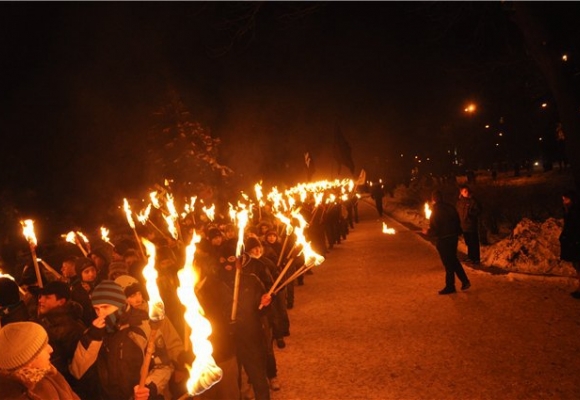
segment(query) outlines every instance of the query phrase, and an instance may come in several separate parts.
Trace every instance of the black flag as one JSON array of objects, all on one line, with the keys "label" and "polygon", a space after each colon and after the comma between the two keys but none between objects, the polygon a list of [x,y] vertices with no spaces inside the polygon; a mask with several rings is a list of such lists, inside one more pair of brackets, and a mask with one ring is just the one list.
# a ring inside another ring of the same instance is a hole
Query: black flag
[{"label": "black flag", "polygon": [[346,140],[341,131],[339,127],[337,126],[335,133],[333,150],[334,154],[334,157],[338,164],[338,170],[340,175],[341,165],[345,165],[350,171],[353,176],[355,171],[354,163],[352,159],[351,148],[349,144]]}]

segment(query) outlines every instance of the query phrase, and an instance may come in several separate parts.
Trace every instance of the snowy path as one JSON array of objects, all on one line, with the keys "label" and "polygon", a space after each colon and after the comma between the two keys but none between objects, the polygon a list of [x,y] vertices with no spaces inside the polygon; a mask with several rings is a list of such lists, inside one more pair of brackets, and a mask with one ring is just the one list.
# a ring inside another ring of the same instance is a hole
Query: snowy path
[{"label": "snowy path", "polygon": [[276,351],[281,391],[272,392],[273,400],[359,399],[576,399],[580,390],[580,380],[576,377],[580,367],[580,302],[569,297],[570,287],[554,281],[514,280],[512,276],[497,276],[466,268],[473,286],[469,291],[442,297],[436,293],[444,285],[444,271],[434,247],[418,235],[392,220],[386,219],[387,224],[397,230],[396,235],[383,235],[374,208],[361,202],[360,211],[361,219],[344,242],[333,249],[325,262],[306,277],[304,286],[296,288],[295,308],[289,311],[291,320],[291,336],[287,338],[287,348]]}]

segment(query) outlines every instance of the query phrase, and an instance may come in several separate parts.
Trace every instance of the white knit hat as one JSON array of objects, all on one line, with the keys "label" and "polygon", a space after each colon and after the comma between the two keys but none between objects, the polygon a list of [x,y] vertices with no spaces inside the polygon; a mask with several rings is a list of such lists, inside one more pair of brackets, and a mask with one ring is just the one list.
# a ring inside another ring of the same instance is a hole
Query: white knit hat
[{"label": "white knit hat", "polygon": [[0,370],[10,372],[22,367],[29,363],[37,357],[48,342],[48,337],[44,328],[39,324],[32,322],[15,322],[6,325],[0,329]]}]

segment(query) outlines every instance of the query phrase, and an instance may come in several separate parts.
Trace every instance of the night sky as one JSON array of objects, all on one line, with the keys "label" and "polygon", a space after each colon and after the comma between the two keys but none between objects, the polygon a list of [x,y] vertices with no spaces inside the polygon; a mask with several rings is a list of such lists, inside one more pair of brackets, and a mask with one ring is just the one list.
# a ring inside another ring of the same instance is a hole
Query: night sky
[{"label": "night sky", "polygon": [[[38,212],[41,207],[57,213],[66,208],[85,215],[101,203],[119,204],[121,198],[147,185],[143,154],[154,111],[167,103],[169,90],[177,92],[196,120],[222,139],[221,161],[249,180],[304,181],[303,152],[311,152],[317,167],[316,179],[338,177],[331,155],[334,131],[339,128],[352,147],[357,174],[362,166],[378,177],[395,170],[401,154],[442,160],[449,139],[485,123],[496,124],[504,116],[508,158],[537,157],[537,137],[552,131],[553,117],[533,114],[541,102],[549,98],[549,92],[525,51],[517,31],[499,2],[325,2],[321,3],[167,2],[50,2],[0,3],[0,23],[2,51],[0,87],[2,143],[0,155],[2,201],[24,212]],[[557,30],[561,43],[569,45],[568,36],[578,34],[576,3],[550,3],[547,19]],[[478,103],[478,114],[470,118],[462,111],[468,100]],[[344,167],[340,176],[349,176]]]}]

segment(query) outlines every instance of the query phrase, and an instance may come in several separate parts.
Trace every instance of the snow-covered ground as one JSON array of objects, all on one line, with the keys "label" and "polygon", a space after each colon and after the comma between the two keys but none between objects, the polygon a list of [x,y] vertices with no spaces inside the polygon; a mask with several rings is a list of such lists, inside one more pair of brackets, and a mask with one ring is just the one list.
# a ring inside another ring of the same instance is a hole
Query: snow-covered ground
[{"label": "snow-covered ground", "polygon": [[[543,222],[534,222],[524,217],[512,231],[510,235],[490,245],[481,245],[481,259],[483,267],[494,267],[509,272],[547,276],[572,277],[576,275],[571,263],[559,260],[560,245],[558,240],[563,224],[563,219],[549,218]],[[386,199],[385,209],[388,214],[399,222],[413,225],[420,229],[428,227],[428,222],[422,211],[401,207],[397,202]],[[466,245],[461,237],[458,248],[460,252],[466,253]]]}]

